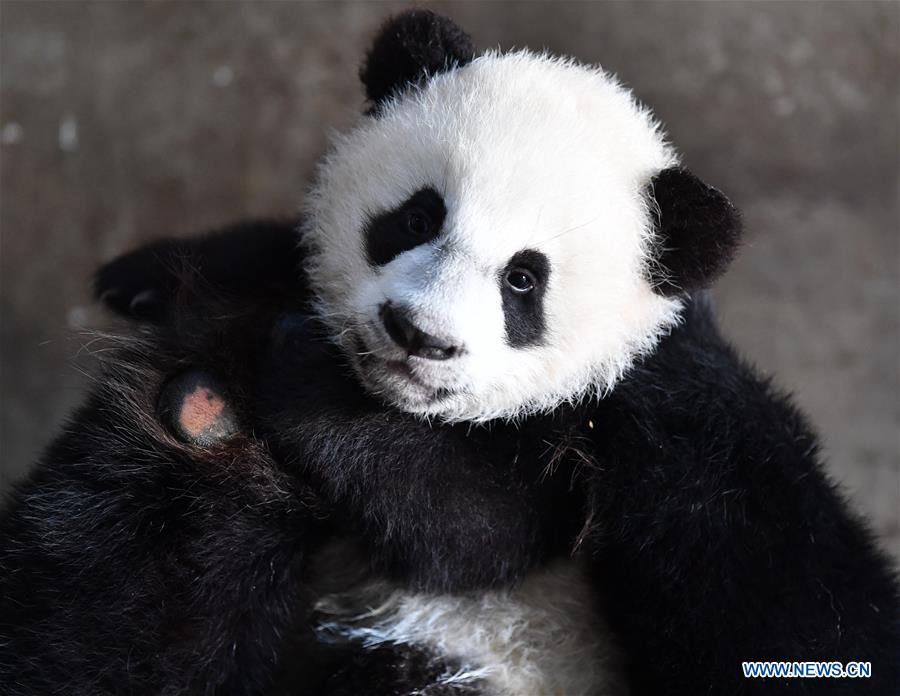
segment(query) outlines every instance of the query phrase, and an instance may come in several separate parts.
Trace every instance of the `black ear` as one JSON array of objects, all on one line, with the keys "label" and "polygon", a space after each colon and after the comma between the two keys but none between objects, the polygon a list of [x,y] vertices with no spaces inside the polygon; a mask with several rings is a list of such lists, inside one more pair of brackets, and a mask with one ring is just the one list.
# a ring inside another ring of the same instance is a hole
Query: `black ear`
[{"label": "black ear", "polygon": [[377,111],[380,105],[391,96],[412,85],[421,83],[426,76],[446,71],[470,62],[475,54],[471,38],[453,22],[428,10],[412,9],[392,17],[382,27],[377,35],[360,72],[360,77],[365,87],[367,96],[373,105],[371,111]]},{"label": "black ear", "polygon": [[659,294],[670,295],[707,287],[723,272],[735,254],[741,235],[741,223],[738,211],[720,191],[707,185],[684,168],[668,168],[656,175],[651,182],[649,193],[653,200],[651,204],[656,226],[656,254],[650,269],[651,282]]}]

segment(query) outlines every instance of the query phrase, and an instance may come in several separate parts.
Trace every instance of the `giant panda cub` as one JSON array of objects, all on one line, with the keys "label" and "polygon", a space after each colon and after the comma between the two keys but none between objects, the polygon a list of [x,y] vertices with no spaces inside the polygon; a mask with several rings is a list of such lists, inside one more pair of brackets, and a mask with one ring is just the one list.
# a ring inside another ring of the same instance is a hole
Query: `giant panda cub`
[{"label": "giant panda cub", "polygon": [[[294,579],[313,609],[314,638],[299,642],[295,656],[327,646],[343,659],[310,693],[658,694],[767,693],[780,684],[743,679],[741,660],[870,660],[873,693],[890,693],[897,677],[898,599],[888,564],[819,470],[813,436],[794,408],[740,361],[719,336],[700,288],[712,282],[728,263],[738,238],[737,216],[725,197],[683,169],[652,117],[607,72],[528,51],[475,55],[467,36],[451,22],[424,11],[411,11],[385,24],[361,72],[371,107],[352,131],[338,139],[321,164],[296,239],[291,226],[245,227],[195,241],[165,242],[112,263],[98,277],[98,288],[113,308],[165,322],[184,313],[176,278],[166,264],[182,256],[199,267],[206,281],[279,318],[233,341],[251,347],[237,396],[247,426],[266,439],[266,452],[329,503],[328,527],[298,575],[268,576],[255,620],[290,605],[276,589]],[[245,689],[264,682],[266,660],[251,650]],[[268,637],[274,662],[283,668],[292,645]],[[852,689],[853,681],[805,682],[802,688]],[[211,561],[197,548],[187,564]],[[190,643],[190,624],[173,634]],[[27,499],[14,518],[28,517]]]}]

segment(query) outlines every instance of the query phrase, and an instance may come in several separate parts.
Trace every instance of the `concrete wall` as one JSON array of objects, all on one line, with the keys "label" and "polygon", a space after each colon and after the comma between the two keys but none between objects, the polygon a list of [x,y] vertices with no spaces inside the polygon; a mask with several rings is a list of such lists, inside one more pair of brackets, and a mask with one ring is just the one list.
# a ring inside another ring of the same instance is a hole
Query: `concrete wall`
[{"label": "concrete wall", "polygon": [[[382,17],[403,5],[367,3],[143,3],[5,2],[0,6],[0,231],[2,235],[2,392],[0,486],[20,476],[80,397],[80,366],[90,362],[78,331],[105,321],[89,301],[86,279],[97,263],[156,236],[188,234],[244,216],[292,212],[300,201],[315,158],[325,148],[327,129],[349,125],[363,100],[355,76],[361,54]],[[692,169],[730,194],[744,211],[751,242],[717,293],[722,320],[742,351],[794,393],[824,436],[828,466],[895,553],[900,553],[898,454],[898,306],[898,4],[869,2],[487,3],[434,3],[470,29],[481,47],[542,46],[612,68],[656,109]]]}]

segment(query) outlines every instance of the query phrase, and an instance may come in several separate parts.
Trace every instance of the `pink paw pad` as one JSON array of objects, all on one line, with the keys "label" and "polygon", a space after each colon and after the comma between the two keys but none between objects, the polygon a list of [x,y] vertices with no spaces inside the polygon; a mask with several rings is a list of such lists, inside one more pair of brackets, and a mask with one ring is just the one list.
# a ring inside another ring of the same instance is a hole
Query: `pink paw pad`
[{"label": "pink paw pad", "polygon": [[177,376],[168,382],[161,392],[159,402],[159,411],[162,420],[178,439],[188,443],[203,446],[213,445],[237,433],[238,429],[235,414],[226,397],[224,388],[213,376],[200,370],[190,370]]}]

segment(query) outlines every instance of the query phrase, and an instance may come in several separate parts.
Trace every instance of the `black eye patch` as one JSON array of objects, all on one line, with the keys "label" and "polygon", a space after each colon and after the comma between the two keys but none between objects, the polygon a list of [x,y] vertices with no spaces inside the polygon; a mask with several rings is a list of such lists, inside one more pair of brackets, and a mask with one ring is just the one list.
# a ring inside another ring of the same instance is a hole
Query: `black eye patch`
[{"label": "black eye patch", "polygon": [[433,240],[439,235],[447,212],[443,199],[437,191],[429,186],[416,192],[397,208],[380,214],[371,219],[365,230],[365,241],[367,257],[373,266],[381,266],[388,263],[401,253]]},{"label": "black eye patch", "polygon": [[541,252],[529,249],[516,253],[501,272],[499,277],[507,343],[514,348],[522,348],[542,343],[546,330],[544,303],[545,293],[551,270],[548,258]]}]

